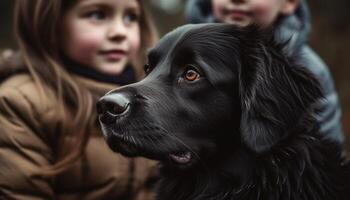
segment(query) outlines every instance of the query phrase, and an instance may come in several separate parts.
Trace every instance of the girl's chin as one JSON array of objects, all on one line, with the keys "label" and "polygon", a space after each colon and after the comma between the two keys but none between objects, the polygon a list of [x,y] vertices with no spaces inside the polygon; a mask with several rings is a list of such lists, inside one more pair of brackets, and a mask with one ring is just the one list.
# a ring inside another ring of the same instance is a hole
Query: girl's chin
[{"label": "girl's chin", "polygon": [[109,75],[117,75],[121,73],[125,69],[126,65],[127,64],[123,62],[120,62],[116,63],[106,63],[98,65],[95,69],[102,73]]}]

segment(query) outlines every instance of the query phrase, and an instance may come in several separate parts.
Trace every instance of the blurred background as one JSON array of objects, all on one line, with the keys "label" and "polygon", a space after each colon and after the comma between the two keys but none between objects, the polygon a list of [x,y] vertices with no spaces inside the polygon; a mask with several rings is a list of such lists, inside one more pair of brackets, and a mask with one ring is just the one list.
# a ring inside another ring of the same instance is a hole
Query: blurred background
[{"label": "blurred background", "polygon": [[[312,30],[310,40],[310,44],[315,51],[320,55],[327,64],[333,76],[341,103],[342,109],[342,120],[343,128],[346,138],[346,148],[350,154],[350,21],[350,11],[349,13],[350,4],[350,0],[310,0],[308,1],[312,16]],[[186,0],[144,0],[149,8],[159,31],[160,36],[180,25],[185,23],[183,13]],[[12,26],[12,13],[14,0],[0,0],[0,51],[8,48],[15,49],[16,45],[13,37]]]}]

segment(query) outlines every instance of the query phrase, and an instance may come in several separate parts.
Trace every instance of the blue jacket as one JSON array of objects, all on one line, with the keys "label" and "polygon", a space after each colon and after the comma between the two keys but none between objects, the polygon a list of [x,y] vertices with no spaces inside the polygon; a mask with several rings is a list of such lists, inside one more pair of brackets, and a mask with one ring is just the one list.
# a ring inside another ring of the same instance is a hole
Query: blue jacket
[{"label": "blue jacket", "polygon": [[[341,143],[344,143],[344,137],[341,126],[340,119],[341,113],[340,106],[337,94],[335,90],[333,80],[327,66],[321,59],[307,44],[307,40],[310,30],[310,20],[309,11],[306,2],[302,0],[300,6],[298,7],[293,15],[285,16],[279,18],[274,25],[276,29],[276,39],[282,42],[290,40],[287,46],[287,52],[291,55],[295,53],[299,54],[301,59],[300,63],[302,64],[315,74],[318,78],[323,90],[325,99],[319,99],[320,113],[319,112],[320,132],[327,138],[329,138]],[[212,12],[211,5],[211,0],[188,0],[186,5],[185,16],[188,23],[204,23],[215,22]]]}]

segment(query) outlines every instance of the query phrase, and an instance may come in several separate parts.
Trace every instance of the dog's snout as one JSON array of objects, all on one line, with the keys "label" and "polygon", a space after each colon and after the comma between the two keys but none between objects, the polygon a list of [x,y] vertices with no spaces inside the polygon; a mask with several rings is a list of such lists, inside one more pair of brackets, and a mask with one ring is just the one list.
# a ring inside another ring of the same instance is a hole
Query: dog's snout
[{"label": "dog's snout", "polygon": [[130,104],[130,100],[125,96],[122,94],[109,94],[101,98],[97,104],[97,112],[100,114],[109,114],[113,116],[116,116],[124,114],[127,111]]}]

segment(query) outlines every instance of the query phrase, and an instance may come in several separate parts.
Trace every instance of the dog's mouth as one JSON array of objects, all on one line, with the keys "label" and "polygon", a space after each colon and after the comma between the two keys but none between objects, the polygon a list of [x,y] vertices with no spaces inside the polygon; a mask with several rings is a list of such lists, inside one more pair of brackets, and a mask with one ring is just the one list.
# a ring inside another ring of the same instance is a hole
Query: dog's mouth
[{"label": "dog's mouth", "polygon": [[[194,155],[195,155],[192,151],[180,150],[178,149],[183,149],[179,146],[175,146],[169,149],[165,148],[163,149],[164,145],[156,144],[152,141],[147,141],[147,137],[143,138],[138,137],[134,137],[129,134],[128,136],[122,133],[119,133],[114,130],[106,128],[102,128],[109,147],[115,152],[120,153],[125,156],[130,157],[142,156],[153,160],[157,160],[164,164],[169,165],[174,165],[178,166],[183,167],[191,166],[194,162],[196,160]],[[150,143],[152,145],[146,145]]]},{"label": "dog's mouth", "polygon": [[170,154],[169,157],[173,162],[179,165],[186,165],[190,164],[193,159],[193,154],[190,152],[181,152],[183,153],[178,153]]},{"label": "dog's mouth", "polygon": [[187,151],[174,151],[171,153],[162,152],[160,151],[154,152],[152,148],[151,149],[151,150],[146,147],[148,146],[140,146],[136,145],[133,141],[116,141],[118,142],[112,140],[112,141],[108,142],[110,147],[115,151],[120,153],[128,157],[143,156],[150,159],[156,160],[168,165],[175,165],[183,167],[191,166],[194,162],[194,157],[192,152]]}]

